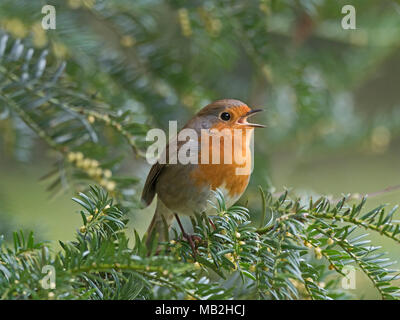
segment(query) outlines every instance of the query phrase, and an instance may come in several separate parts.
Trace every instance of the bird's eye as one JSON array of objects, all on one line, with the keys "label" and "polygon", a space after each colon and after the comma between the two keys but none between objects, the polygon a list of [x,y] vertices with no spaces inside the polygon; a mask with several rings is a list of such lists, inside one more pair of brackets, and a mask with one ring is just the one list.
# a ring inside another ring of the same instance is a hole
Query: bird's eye
[{"label": "bird's eye", "polygon": [[228,112],[222,112],[220,116],[221,119],[225,121],[226,121],[230,120],[231,116]]}]

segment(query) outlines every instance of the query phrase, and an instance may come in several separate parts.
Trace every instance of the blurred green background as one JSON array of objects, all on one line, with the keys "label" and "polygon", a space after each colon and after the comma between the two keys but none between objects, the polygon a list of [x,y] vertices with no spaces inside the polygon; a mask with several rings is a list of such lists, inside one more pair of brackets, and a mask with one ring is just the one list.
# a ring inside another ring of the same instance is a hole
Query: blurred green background
[{"label": "blurred green background", "polygon": [[[178,120],[181,125],[203,106],[216,99],[227,98],[240,99],[252,107],[264,107],[267,111],[258,117],[258,122],[267,124],[269,128],[255,132],[255,169],[251,183],[241,202],[247,202],[256,219],[260,210],[257,186],[273,187],[278,191],[290,186],[299,195],[331,195],[336,198],[347,193],[369,193],[400,184],[400,5],[398,1],[333,1],[325,0],[303,1],[275,1],[271,0],[231,1],[125,0],[111,1],[78,0],[58,1],[2,0],[0,4],[0,27],[15,37],[24,38],[36,49],[48,48],[53,62],[67,61],[66,77],[73,82],[76,89],[86,91],[107,101],[117,110],[134,110],[142,121],[153,127],[167,128],[168,120]],[[54,197],[54,193],[47,191],[48,183],[38,180],[50,170],[55,156],[22,122],[12,118],[0,118],[0,231],[9,235],[9,230],[34,229],[40,238],[53,241],[70,239],[80,224],[77,208],[71,200],[77,188],[64,189]],[[145,160],[134,158],[128,146],[120,148],[126,160],[114,171],[140,179],[131,196],[137,199],[149,168]],[[44,31],[41,27],[41,7],[52,3],[56,9],[56,29]],[[130,224],[143,233],[151,218],[152,209],[132,210]],[[356,30],[342,29],[342,6],[352,4],[356,10]],[[400,202],[400,190],[373,197],[367,204],[372,207],[382,203],[393,205]],[[358,278],[355,297],[374,298],[378,296],[365,278]],[[383,241],[377,234],[371,234],[371,239],[383,245],[395,259],[400,256],[400,250],[390,241]]]}]

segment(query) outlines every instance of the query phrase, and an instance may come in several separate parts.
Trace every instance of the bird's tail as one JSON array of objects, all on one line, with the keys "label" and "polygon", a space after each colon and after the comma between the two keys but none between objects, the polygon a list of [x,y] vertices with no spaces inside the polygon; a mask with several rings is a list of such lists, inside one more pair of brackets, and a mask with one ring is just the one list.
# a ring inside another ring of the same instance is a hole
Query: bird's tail
[{"label": "bird's tail", "polygon": [[146,233],[147,237],[146,243],[147,247],[150,247],[153,239],[156,238],[160,242],[168,240],[168,235],[171,224],[174,217],[173,213],[166,207],[160,199],[157,199],[157,206],[152,220],[148,228]]}]

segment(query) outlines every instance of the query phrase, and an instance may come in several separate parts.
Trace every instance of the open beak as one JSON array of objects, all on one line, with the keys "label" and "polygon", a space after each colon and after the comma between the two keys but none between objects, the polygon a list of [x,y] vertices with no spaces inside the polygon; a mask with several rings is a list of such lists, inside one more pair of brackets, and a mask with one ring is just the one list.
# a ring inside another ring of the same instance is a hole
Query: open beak
[{"label": "open beak", "polygon": [[264,125],[252,123],[247,122],[247,119],[252,116],[262,111],[265,111],[262,109],[252,109],[254,110],[250,110],[245,116],[241,117],[238,121],[238,123],[246,126],[253,127],[265,128],[266,126]]}]

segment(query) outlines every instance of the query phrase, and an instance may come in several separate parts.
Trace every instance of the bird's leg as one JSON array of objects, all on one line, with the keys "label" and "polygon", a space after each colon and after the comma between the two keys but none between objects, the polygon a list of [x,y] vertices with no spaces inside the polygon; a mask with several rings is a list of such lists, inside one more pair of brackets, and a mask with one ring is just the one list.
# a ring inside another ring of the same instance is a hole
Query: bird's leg
[{"label": "bird's leg", "polygon": [[195,244],[193,240],[193,238],[197,238],[195,236],[187,234],[184,229],[182,224],[177,214],[174,214],[180,228],[181,229],[182,235],[189,243],[192,249],[194,257],[195,255],[196,257],[196,252],[197,250]]},{"label": "bird's leg", "polygon": [[216,227],[211,218],[208,218],[209,221],[215,232],[216,228]]}]

